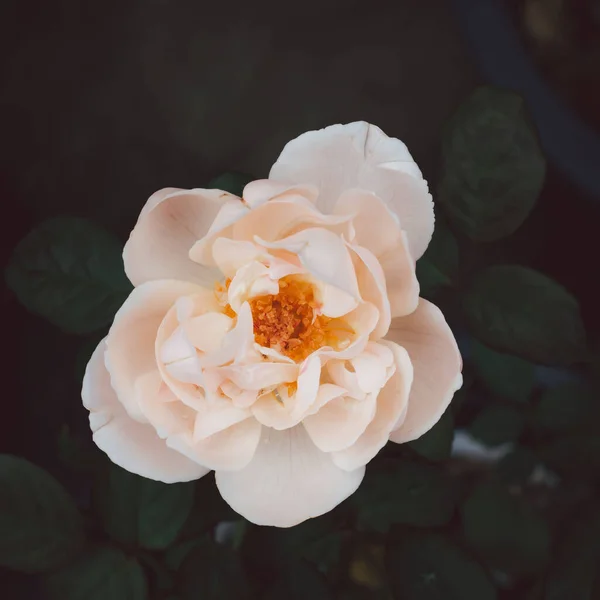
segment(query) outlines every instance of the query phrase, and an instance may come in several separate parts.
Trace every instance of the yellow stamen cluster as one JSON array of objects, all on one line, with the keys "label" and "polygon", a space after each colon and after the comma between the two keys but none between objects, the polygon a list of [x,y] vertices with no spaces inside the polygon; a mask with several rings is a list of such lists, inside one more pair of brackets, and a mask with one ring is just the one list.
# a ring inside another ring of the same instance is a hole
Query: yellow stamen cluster
[{"label": "yellow stamen cluster", "polygon": [[253,318],[255,339],[260,345],[275,349],[297,362],[302,361],[314,351],[332,342],[328,325],[331,318],[317,314],[318,307],[313,288],[309,283],[290,277],[284,277],[279,282],[280,292],[275,295],[266,295],[250,299],[250,305]]}]

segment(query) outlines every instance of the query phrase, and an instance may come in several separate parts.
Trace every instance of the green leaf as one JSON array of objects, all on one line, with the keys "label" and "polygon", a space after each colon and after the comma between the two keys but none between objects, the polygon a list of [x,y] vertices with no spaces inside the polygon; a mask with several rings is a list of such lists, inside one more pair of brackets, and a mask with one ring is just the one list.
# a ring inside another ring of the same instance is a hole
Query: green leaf
[{"label": "green leaf", "polygon": [[195,500],[191,512],[186,520],[181,532],[180,539],[185,540],[196,540],[202,536],[219,522],[226,521],[230,521],[240,518],[229,506],[223,499],[217,489],[213,472],[194,482],[195,494]]},{"label": "green leaf", "polygon": [[469,429],[472,436],[483,443],[487,446],[492,447],[516,440],[521,434],[524,428],[525,423],[524,418],[517,410],[509,406],[499,405],[495,405],[484,409],[474,420]]},{"label": "green leaf", "polygon": [[443,415],[433,428],[416,440],[413,441],[408,444],[415,452],[424,457],[434,461],[439,461],[447,459],[450,455],[454,433],[454,419],[451,410],[447,409]]},{"label": "green leaf", "polygon": [[560,285],[539,272],[520,266],[493,266],[480,273],[466,294],[464,301],[464,311],[467,322],[472,331],[482,342],[502,352],[507,352],[539,364],[569,364],[581,359],[585,351],[585,332],[577,300]]},{"label": "green leaf", "polygon": [[310,555],[313,544],[336,532],[335,525],[329,514],[311,519],[290,528],[282,529],[271,527],[250,527],[247,532],[242,545],[242,552],[245,561],[255,573],[261,571],[267,575],[275,569],[280,568],[297,560],[303,556]]},{"label": "green leaf", "polygon": [[544,600],[592,600],[598,597],[594,585],[597,581],[597,576],[600,557],[600,513],[596,509],[591,512],[585,511],[572,526],[558,548],[558,553],[553,565],[549,570],[546,585]]},{"label": "green leaf", "polygon": [[533,421],[538,430],[549,433],[559,433],[589,426],[591,421],[595,423],[599,414],[600,402],[591,389],[584,385],[576,383],[566,383],[553,388],[546,389],[542,395],[534,411]]},{"label": "green leaf", "polygon": [[46,585],[50,600],[144,600],[148,598],[147,584],[143,570],[134,558],[126,556],[121,550],[111,547],[99,547],[88,551],[65,569],[54,574],[47,578]]},{"label": "green leaf", "polygon": [[238,600],[249,598],[249,585],[237,553],[230,549],[212,542],[207,542],[193,551],[185,560],[179,572],[180,594],[183,600],[222,600],[230,598]]},{"label": "green leaf", "polygon": [[284,569],[277,581],[269,588],[264,596],[264,600],[333,600],[333,596],[329,590],[324,579],[313,567],[302,561],[298,561]]},{"label": "green leaf", "polygon": [[459,261],[459,253],[457,241],[447,226],[441,219],[437,219],[432,239],[424,255],[417,261],[416,268],[417,277],[420,285],[421,297],[430,298],[442,287],[451,285],[458,273]]},{"label": "green leaf", "polygon": [[302,554],[304,558],[316,566],[319,571],[323,573],[327,573],[336,565],[340,562],[343,546],[349,536],[342,532],[332,532],[308,544],[303,550]]},{"label": "green leaf", "polygon": [[548,443],[541,445],[537,450],[541,460],[557,471],[565,475],[575,475],[592,479],[598,479],[600,472],[600,437],[596,434],[585,435],[579,433],[562,436]]},{"label": "green leaf", "polygon": [[452,517],[455,501],[455,492],[450,481],[441,470],[431,465],[401,462],[383,471],[370,470],[358,491],[351,498],[351,502],[357,509],[358,525],[360,529],[385,533],[392,524],[405,524],[422,527],[433,527],[445,524]]},{"label": "green leaf", "polygon": [[112,538],[121,543],[129,545],[138,545],[144,548],[157,550],[166,548],[175,540],[182,528],[191,510],[194,499],[194,483],[181,483],[167,484],[143,478],[128,472],[115,465],[110,465],[106,478],[102,479],[96,498],[105,530]]},{"label": "green leaf", "polygon": [[83,543],[84,537],[82,519],[72,499],[59,483],[44,470],[21,458],[8,455],[0,455],[0,565],[29,573],[41,572],[62,566],[78,553]]},{"label": "green leaf", "polygon": [[531,363],[513,355],[497,352],[480,343],[476,340],[472,340],[471,347],[471,358],[475,372],[490,392],[501,398],[522,402],[527,401],[534,387],[535,375],[535,366]]},{"label": "green leaf", "polygon": [[540,462],[539,458],[530,449],[523,447],[518,447],[502,458],[497,465],[497,472],[502,481],[511,484],[516,484],[521,485],[525,484],[532,474],[535,468]]},{"label": "green leaf", "polygon": [[6,282],[21,302],[28,310],[45,318],[67,332],[81,334],[88,333],[109,324],[132,288],[124,273],[122,257],[122,244],[100,226],[84,219],[71,217],[60,217],[44,222],[29,233],[16,247],[6,270]]},{"label": "green leaf", "polygon": [[496,590],[487,578],[482,568],[449,540],[439,535],[429,533],[419,534],[407,534],[391,545],[387,561],[388,571],[395,597],[405,600],[495,600],[497,596]]},{"label": "green leaf", "polygon": [[463,528],[466,541],[474,550],[494,567],[516,575],[540,571],[548,561],[551,541],[549,528],[546,522],[523,498],[509,493],[505,487],[493,482],[478,484],[466,501],[462,508]]},{"label": "green leaf", "polygon": [[207,187],[209,188],[223,190],[235,195],[241,197],[245,186],[252,181],[254,178],[246,174],[235,172],[226,172],[216,177],[210,181]]},{"label": "green leaf", "polygon": [[513,233],[524,221],[532,210],[542,188],[545,176],[546,164],[535,133],[530,125],[523,98],[510,91],[481,87],[462,105],[447,125],[443,143],[444,170],[438,191],[438,200],[444,207],[451,222],[473,240],[486,242],[500,239]]}]

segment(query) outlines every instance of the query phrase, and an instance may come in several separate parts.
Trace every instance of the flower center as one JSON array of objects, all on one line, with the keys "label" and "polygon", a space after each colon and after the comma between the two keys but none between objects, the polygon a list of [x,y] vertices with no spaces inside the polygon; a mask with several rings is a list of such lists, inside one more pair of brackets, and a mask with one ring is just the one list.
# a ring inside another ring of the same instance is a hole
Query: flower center
[{"label": "flower center", "polygon": [[253,298],[249,301],[253,318],[255,339],[260,345],[275,349],[299,363],[313,352],[325,345],[330,345],[335,341],[328,326],[332,319],[325,316],[316,314],[318,307],[313,288],[309,283],[291,277],[283,277],[279,282],[280,292],[275,295],[266,295]]}]

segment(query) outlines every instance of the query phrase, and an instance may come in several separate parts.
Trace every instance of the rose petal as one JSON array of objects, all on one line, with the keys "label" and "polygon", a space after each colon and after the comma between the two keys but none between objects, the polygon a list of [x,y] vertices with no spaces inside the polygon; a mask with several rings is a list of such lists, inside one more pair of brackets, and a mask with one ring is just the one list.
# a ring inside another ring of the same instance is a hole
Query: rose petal
[{"label": "rose petal", "polygon": [[340,386],[328,383],[320,384],[315,400],[306,413],[306,416],[315,414],[324,406],[333,399],[349,394],[348,390]]},{"label": "rose petal", "polygon": [[252,181],[247,184],[243,191],[242,197],[251,207],[256,207],[272,199],[289,195],[299,195],[309,200],[310,202],[315,203],[318,196],[318,188],[313,185],[295,185],[291,186],[266,179]]},{"label": "rose petal", "polygon": [[263,363],[234,365],[230,366],[219,367],[219,376],[230,380],[236,385],[243,389],[256,391],[276,385],[296,381],[299,369],[297,364],[261,362]]},{"label": "rose petal", "polygon": [[462,360],[454,337],[440,310],[428,301],[421,299],[417,310],[410,315],[393,320],[391,328],[386,338],[404,347],[408,352],[414,368],[414,382],[409,399],[407,416],[403,424],[389,437],[393,442],[402,443],[416,439],[429,430],[439,419],[445,411],[455,393],[462,385]]},{"label": "rose petal", "polygon": [[[256,419],[264,425],[276,429],[287,429],[298,424],[302,419],[316,400],[319,389],[319,385],[321,370],[321,361],[317,354],[313,353],[301,364],[297,380],[297,390],[290,396],[285,385],[280,386],[276,393],[272,392],[262,395],[253,405],[251,409]],[[294,378],[286,381],[294,381]]]},{"label": "rose petal", "polygon": [[136,286],[148,281],[163,279],[177,279],[212,286],[219,276],[216,271],[200,266],[189,259],[188,252],[196,241],[205,235],[226,199],[231,198],[230,194],[217,190],[207,190],[195,189],[174,191],[168,193],[164,190],[152,196],[142,211],[123,252],[125,271],[130,280]]},{"label": "rose petal", "polygon": [[357,122],[344,125],[338,124],[316,131],[307,132],[287,144],[271,170],[269,179],[290,184],[301,182],[313,183],[319,186],[318,206],[326,213],[331,212],[338,198],[343,191],[354,188],[360,188],[376,193],[398,216],[403,229],[407,232],[411,253],[415,260],[423,254],[432,236],[434,223],[433,204],[426,183],[404,144],[399,140],[386,136],[379,128],[364,122]]},{"label": "rose petal", "polygon": [[160,439],[152,425],[139,423],[130,418],[117,398],[110,384],[110,378],[104,364],[105,340],[102,340],[94,352],[86,368],[82,389],[83,404],[90,412],[90,423],[93,433],[93,438],[98,447],[107,454],[111,461],[129,471],[147,478],[170,483],[197,479],[206,474],[209,470],[167,447],[165,441]]},{"label": "rose petal", "polygon": [[343,240],[337,234],[322,228],[309,228],[275,242],[269,242],[255,235],[255,241],[268,248],[281,249],[297,254],[303,266],[317,279],[334,286],[352,296],[358,298],[359,294],[357,281],[351,257]]},{"label": "rose petal", "polygon": [[[379,314],[378,322],[371,335],[372,339],[379,339],[387,333],[391,322],[391,308],[386,285],[386,276],[379,262],[371,252],[365,248],[358,246],[352,245],[348,246],[355,257],[354,263],[360,294],[363,300],[372,304],[377,307]],[[416,300],[418,303],[418,293]]]},{"label": "rose petal", "polygon": [[232,318],[220,312],[207,312],[207,313],[194,317],[183,324],[182,327],[188,339],[195,348],[206,353],[215,352],[221,347],[225,336],[232,328],[234,322]]},{"label": "rose petal", "polygon": [[252,241],[255,235],[264,236],[266,240],[277,239],[282,231],[289,227],[290,222],[319,213],[310,200],[297,194],[292,196],[283,196],[281,200],[272,200],[252,209],[246,202],[239,199],[233,203],[229,202],[224,206],[207,233],[191,246],[189,252],[189,258],[193,261],[206,266],[215,266],[213,246],[217,238],[224,237],[239,241]]},{"label": "rose petal", "polygon": [[244,469],[234,472],[217,471],[216,476],[217,487],[226,502],[238,513],[255,524],[283,527],[290,527],[331,510],[354,492],[358,487],[364,475],[364,466],[350,473],[339,469],[332,462],[329,455],[318,451],[303,427],[299,426],[280,432],[264,427],[262,437],[253,459]]},{"label": "rose petal", "polygon": [[346,396],[333,399],[325,405],[315,414],[304,419],[303,424],[315,445],[323,452],[340,451],[354,444],[374,417],[376,409],[376,394],[370,394],[359,400]]},{"label": "rose petal", "polygon": [[366,190],[352,189],[343,192],[338,199],[333,209],[334,214],[354,216],[353,222],[355,234],[354,244],[367,248],[376,258],[397,247],[402,230],[398,216],[374,193]]},{"label": "rose petal", "polygon": [[234,406],[229,398],[212,397],[201,404],[197,412],[194,423],[193,438],[194,443],[209,437],[249,418],[251,414],[249,410]]},{"label": "rose petal", "polygon": [[167,440],[167,445],[193,460],[211,469],[228,470],[238,470],[243,468],[251,461],[257,447],[261,433],[261,426],[254,418],[248,418],[240,422],[199,441],[195,441],[193,434],[189,433],[171,436]]},{"label": "rose petal", "polygon": [[219,237],[214,240],[212,247],[212,251],[214,262],[225,276],[233,279],[238,271],[247,264],[251,262],[264,260],[269,253],[253,242],[232,240],[225,237]]},{"label": "rose petal", "polygon": [[235,325],[224,337],[220,348],[213,353],[204,355],[200,360],[203,368],[221,366],[231,362],[235,364],[247,364],[261,360],[261,355],[255,348],[252,312],[249,305],[246,301],[239,309],[237,316],[237,321]]},{"label": "rose petal", "polygon": [[408,243],[405,232],[403,230],[399,243],[394,249],[379,257],[379,261],[384,272],[387,286],[387,293],[390,304],[392,318],[407,315],[414,311],[418,305],[420,288],[415,269],[415,262],[409,252]]},{"label": "rose petal", "polygon": [[138,404],[155,430],[158,436],[164,439],[171,435],[191,431],[196,414],[194,410],[182,403],[173,393],[163,381],[158,370],[139,377],[135,384]]},{"label": "rose petal", "polygon": [[326,367],[327,372],[332,382],[336,385],[348,390],[348,394],[355,399],[361,400],[366,397],[366,392],[359,387],[358,383],[356,371],[349,369],[349,361],[333,359],[327,362]]},{"label": "rose petal", "polygon": [[381,342],[392,350],[396,367],[395,371],[377,397],[377,408],[375,416],[362,434],[354,444],[344,450],[332,453],[332,459],[337,466],[343,469],[351,471],[369,462],[386,444],[393,428],[401,417],[406,407],[413,379],[413,371],[408,352],[398,345],[388,342]]},{"label": "rose petal", "polygon": [[138,377],[149,372],[155,371],[158,367],[155,355],[155,343],[160,323],[179,297],[202,292],[202,288],[191,283],[167,280],[162,280],[145,283],[135,288],[116,314],[107,338],[106,365],[111,377],[112,387],[130,415],[141,422],[146,420],[135,399],[135,382]]}]

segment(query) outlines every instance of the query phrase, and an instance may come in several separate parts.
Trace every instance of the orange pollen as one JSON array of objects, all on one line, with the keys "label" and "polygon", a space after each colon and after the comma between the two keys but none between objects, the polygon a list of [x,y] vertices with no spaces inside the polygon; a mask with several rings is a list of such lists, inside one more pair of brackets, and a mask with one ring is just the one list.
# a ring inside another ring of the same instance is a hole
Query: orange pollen
[{"label": "orange pollen", "polygon": [[255,339],[260,345],[275,349],[297,362],[302,361],[314,351],[326,345],[331,345],[336,342],[329,328],[331,318],[316,314],[319,306],[314,296],[313,287],[306,282],[289,277],[284,277],[279,282],[279,293],[275,295],[266,295],[250,299],[250,305],[253,318]]}]

